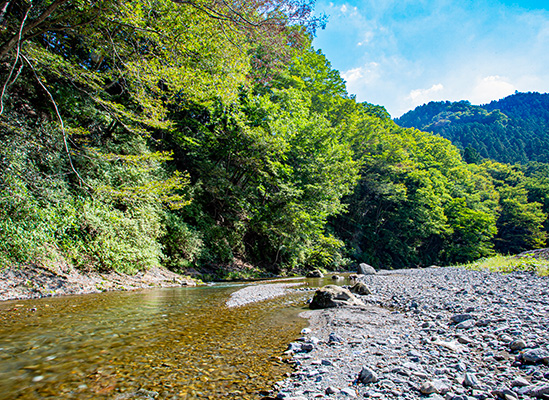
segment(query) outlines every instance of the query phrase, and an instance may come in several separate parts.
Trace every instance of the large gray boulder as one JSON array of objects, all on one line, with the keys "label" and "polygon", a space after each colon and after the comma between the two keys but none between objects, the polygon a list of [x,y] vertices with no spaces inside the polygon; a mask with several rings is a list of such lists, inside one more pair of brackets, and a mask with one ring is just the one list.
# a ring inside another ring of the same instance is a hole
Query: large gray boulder
[{"label": "large gray boulder", "polygon": [[318,309],[329,308],[352,305],[363,305],[363,303],[358,299],[347,289],[334,285],[327,285],[317,290],[309,306],[312,309]]},{"label": "large gray boulder", "polygon": [[365,263],[362,263],[358,265],[357,272],[358,274],[367,275],[374,275],[376,274],[376,270],[371,266]]},{"label": "large gray boulder", "polygon": [[320,278],[324,277],[323,273],[320,270],[316,269],[318,270],[314,270],[307,273],[306,276],[308,278]]}]

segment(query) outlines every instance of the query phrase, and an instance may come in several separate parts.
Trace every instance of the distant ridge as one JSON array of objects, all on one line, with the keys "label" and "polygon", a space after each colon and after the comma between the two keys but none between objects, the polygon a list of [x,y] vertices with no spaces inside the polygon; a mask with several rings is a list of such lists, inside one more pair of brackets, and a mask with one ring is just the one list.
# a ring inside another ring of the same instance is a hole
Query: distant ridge
[{"label": "distant ridge", "polygon": [[518,92],[500,100],[479,106],[471,105],[469,101],[451,102],[432,102],[418,107],[394,120],[397,124],[403,127],[412,127],[425,131],[435,133],[450,140],[467,155],[474,153],[476,157],[487,158],[506,163],[526,163],[530,161],[549,162],[549,94],[533,92],[523,93]]}]

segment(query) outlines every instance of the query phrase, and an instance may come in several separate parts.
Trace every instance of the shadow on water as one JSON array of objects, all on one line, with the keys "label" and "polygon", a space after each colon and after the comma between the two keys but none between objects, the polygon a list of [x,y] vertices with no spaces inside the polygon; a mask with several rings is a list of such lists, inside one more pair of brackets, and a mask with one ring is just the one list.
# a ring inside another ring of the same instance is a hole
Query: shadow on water
[{"label": "shadow on water", "polygon": [[[153,391],[158,393],[157,398],[203,398],[216,399],[222,397],[245,399],[258,398],[259,391],[268,389],[292,369],[279,359],[289,342],[297,338],[306,321],[298,317],[311,293],[298,293],[241,307],[227,308],[225,303],[231,293],[244,285],[225,284],[206,287],[157,289],[135,292],[118,292],[23,301],[11,301],[0,304],[0,399],[91,399],[102,398],[117,399],[144,398]],[[307,279],[312,287],[333,282],[329,280]]]}]

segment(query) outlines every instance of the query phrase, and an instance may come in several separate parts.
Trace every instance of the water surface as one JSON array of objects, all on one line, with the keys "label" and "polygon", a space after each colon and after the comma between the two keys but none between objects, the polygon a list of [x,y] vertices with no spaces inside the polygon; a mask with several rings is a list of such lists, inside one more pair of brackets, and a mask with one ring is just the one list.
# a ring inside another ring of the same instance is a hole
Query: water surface
[{"label": "water surface", "polygon": [[[232,284],[207,287],[156,289],[133,292],[117,292],[0,303],[0,399],[138,399],[150,395],[162,399],[217,399],[223,397],[239,399],[259,399],[261,391],[268,390],[292,368],[280,360],[288,343],[297,338],[306,321],[298,317],[311,293],[292,295],[235,308],[226,308],[225,301],[240,286]],[[308,280],[313,287],[326,281]]]}]

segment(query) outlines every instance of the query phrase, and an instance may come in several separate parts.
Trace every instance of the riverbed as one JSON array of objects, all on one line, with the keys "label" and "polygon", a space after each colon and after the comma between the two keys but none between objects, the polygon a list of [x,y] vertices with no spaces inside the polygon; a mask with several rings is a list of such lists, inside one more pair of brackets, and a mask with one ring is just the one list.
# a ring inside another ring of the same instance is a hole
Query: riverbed
[{"label": "riverbed", "polygon": [[[142,398],[215,399],[222,397],[241,399],[257,399],[292,370],[282,359],[287,344],[297,338],[308,322],[298,316],[311,294],[294,288],[290,294],[230,308],[227,303],[233,293],[250,285],[234,284],[217,284],[212,286],[153,289],[129,292],[115,292],[26,300],[0,302],[0,399],[138,399]],[[292,283],[322,285],[322,280],[303,280]]]}]

